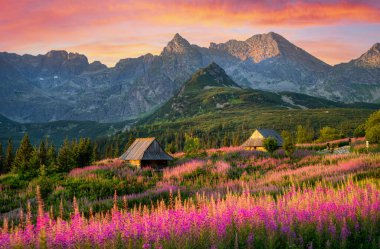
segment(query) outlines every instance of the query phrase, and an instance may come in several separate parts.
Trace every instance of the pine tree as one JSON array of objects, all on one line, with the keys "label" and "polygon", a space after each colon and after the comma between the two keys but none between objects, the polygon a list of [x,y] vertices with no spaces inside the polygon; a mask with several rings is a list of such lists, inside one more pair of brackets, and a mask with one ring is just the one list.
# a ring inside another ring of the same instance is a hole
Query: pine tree
[{"label": "pine tree", "polygon": [[56,152],[55,147],[52,143],[47,151],[46,160],[46,169],[49,173],[50,172],[55,170],[56,158]]},{"label": "pine tree", "polygon": [[83,167],[89,165],[91,162],[92,152],[91,143],[89,139],[81,138],[77,146],[77,163],[78,167]]},{"label": "pine tree", "polygon": [[117,140],[114,146],[113,157],[116,158],[120,156],[119,153],[120,153],[119,150],[119,143]]},{"label": "pine tree", "polygon": [[6,151],[6,155],[3,168],[3,172],[6,173],[10,171],[11,170],[14,159],[13,144],[12,140],[10,137],[8,140],[7,150]]},{"label": "pine tree", "polygon": [[46,167],[47,159],[47,148],[45,143],[42,139],[41,141],[38,149],[38,153],[39,163],[41,165],[45,165]]},{"label": "pine tree", "polygon": [[96,141],[93,146],[92,157],[92,162],[95,162],[99,160],[100,159],[99,155],[99,151],[98,144]]},{"label": "pine tree", "polygon": [[18,173],[27,173],[26,171],[30,168],[29,165],[34,149],[30,142],[29,137],[27,133],[25,133],[25,134],[22,140],[21,139],[20,147],[17,149],[15,158],[13,164],[13,170]]},{"label": "pine tree", "polygon": [[3,148],[1,142],[0,144],[0,174],[4,172],[4,167],[3,169],[4,161]]},{"label": "pine tree", "polygon": [[128,141],[124,149],[125,150],[126,150],[131,146],[135,139],[132,132],[131,134],[130,132],[129,136]]},{"label": "pine tree", "polygon": [[67,138],[66,138],[63,144],[58,153],[57,159],[58,171],[61,172],[67,172],[74,168],[76,163],[76,162],[72,149],[69,147],[71,146]]},{"label": "pine tree", "polygon": [[111,158],[113,153],[113,146],[111,145],[107,145],[105,154],[106,156],[106,158]]},{"label": "pine tree", "polygon": [[40,164],[39,150],[36,148],[32,151],[31,157],[28,162],[28,174],[34,176],[36,176],[38,173],[40,167],[44,165],[45,164]]}]

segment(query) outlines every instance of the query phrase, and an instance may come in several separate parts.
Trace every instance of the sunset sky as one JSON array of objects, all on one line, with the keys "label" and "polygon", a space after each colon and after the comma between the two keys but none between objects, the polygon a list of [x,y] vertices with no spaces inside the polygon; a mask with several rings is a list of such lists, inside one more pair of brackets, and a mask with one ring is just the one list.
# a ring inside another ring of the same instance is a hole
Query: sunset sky
[{"label": "sunset sky", "polygon": [[375,43],[380,41],[380,1],[247,1],[224,1],[220,0],[208,1],[186,1],[164,0],[149,1],[141,0],[129,1],[103,0],[93,1],[53,0],[28,1],[20,0],[0,0],[0,50],[22,54],[44,54],[50,50],[62,49],[87,55],[90,61],[98,60],[112,67],[119,59],[138,56],[148,53],[159,54],[164,46],[171,40],[175,33],[179,33],[191,43],[208,47],[210,42],[224,42],[230,39],[244,40],[255,34],[273,31],[279,33],[293,43],[319,58],[332,65],[358,57]]}]

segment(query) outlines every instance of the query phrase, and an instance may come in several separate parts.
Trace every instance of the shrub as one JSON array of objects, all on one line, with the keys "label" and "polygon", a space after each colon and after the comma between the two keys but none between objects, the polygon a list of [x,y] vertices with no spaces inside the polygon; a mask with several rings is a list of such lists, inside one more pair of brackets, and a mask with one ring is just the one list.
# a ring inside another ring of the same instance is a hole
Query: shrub
[{"label": "shrub", "polygon": [[339,132],[334,128],[333,128],[326,126],[327,127],[323,127],[320,131],[320,135],[318,139],[319,142],[323,142],[338,139],[340,137]]},{"label": "shrub", "polygon": [[283,131],[281,135],[282,135],[283,141],[283,150],[284,148],[286,155],[291,158],[295,150],[295,147],[294,140],[290,133],[286,131]]},{"label": "shrub", "polygon": [[366,139],[371,143],[380,143],[380,124],[376,125],[367,129],[366,135]]},{"label": "shrub", "polygon": [[269,137],[264,140],[264,147],[270,154],[274,154],[272,153],[277,149],[278,145],[277,141],[276,139],[272,137]]}]

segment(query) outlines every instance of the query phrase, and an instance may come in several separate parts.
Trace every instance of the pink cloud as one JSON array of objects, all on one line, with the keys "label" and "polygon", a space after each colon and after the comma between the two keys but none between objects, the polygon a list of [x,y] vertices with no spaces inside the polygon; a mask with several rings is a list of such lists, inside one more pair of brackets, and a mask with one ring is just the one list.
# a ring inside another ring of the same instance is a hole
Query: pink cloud
[{"label": "pink cloud", "polygon": [[[290,3],[286,1],[224,1],[220,0],[210,1],[179,1],[169,0],[147,1],[119,1],[115,0],[73,1],[54,0],[36,1],[18,1],[0,0],[2,13],[0,19],[1,50],[13,51],[21,53],[33,53],[44,50],[64,48],[76,49],[88,53],[94,59],[107,58],[107,64],[113,64],[120,58],[142,54],[148,52],[159,53],[159,47],[168,41],[156,41],[152,38],[160,39],[168,33],[174,33],[179,31],[186,34],[190,41],[214,41],[222,38],[221,33],[231,34],[227,31],[243,27],[250,28],[272,30],[273,28],[304,29],[308,27],[338,25],[354,23],[380,23],[380,7],[376,2],[334,1],[328,1],[315,3],[310,1],[297,1]],[[326,60],[337,61],[338,55],[329,56],[327,51],[324,56]],[[208,35],[207,39],[196,37],[200,30]],[[312,46],[308,46],[316,49],[316,43]],[[120,44],[119,39],[125,43]]]}]

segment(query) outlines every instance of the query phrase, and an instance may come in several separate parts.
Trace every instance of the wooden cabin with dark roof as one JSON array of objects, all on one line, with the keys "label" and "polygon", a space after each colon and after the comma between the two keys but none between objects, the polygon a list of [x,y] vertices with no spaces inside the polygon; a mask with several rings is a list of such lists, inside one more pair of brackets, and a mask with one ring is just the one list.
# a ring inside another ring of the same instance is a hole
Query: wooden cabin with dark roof
[{"label": "wooden cabin with dark roof", "polygon": [[168,165],[169,160],[170,161],[174,159],[164,151],[161,146],[155,138],[151,137],[152,138],[139,138],[135,140],[125,153],[120,156],[120,159],[127,161],[130,164],[139,168],[149,166],[153,168],[160,169]]},{"label": "wooden cabin with dark roof", "polygon": [[283,139],[282,138],[275,130],[270,129],[266,129],[258,128],[260,129],[256,129],[253,133],[241,146],[248,150],[255,150],[266,151],[265,147],[264,146],[264,141],[266,138],[273,137],[277,142],[278,147],[282,147],[283,143]]}]

